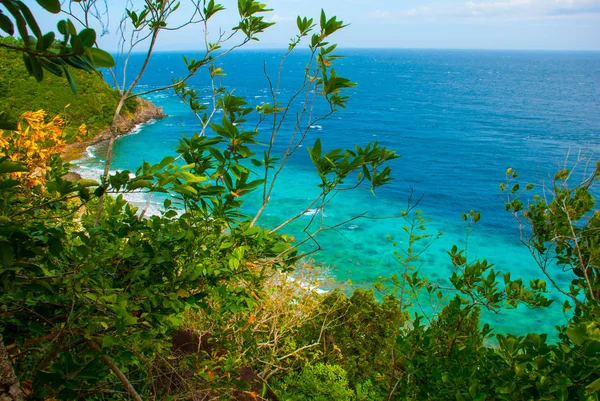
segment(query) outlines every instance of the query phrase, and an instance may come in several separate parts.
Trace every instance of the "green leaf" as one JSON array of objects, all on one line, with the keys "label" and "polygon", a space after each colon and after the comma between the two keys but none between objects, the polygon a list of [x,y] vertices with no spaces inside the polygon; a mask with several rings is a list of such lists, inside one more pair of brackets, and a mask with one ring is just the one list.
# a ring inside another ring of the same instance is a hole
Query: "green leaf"
[{"label": "green leaf", "polygon": [[555,174],[554,179],[555,180],[562,180],[566,179],[569,175],[569,171],[568,169],[564,169]]},{"label": "green leaf", "polygon": [[320,27],[323,31],[325,29],[327,21],[326,16],[326,15],[323,9],[321,10],[320,21]]},{"label": "green leaf", "polygon": [[4,266],[7,266],[12,264],[14,260],[13,250],[11,245],[9,243],[5,242],[0,242],[0,260]]},{"label": "green leaf", "polygon": [[586,387],[586,390],[588,394],[592,394],[595,393],[600,392],[600,379],[598,379],[596,380]]},{"label": "green leaf", "polygon": [[53,32],[49,32],[43,36],[39,43],[41,43],[41,50],[44,51],[51,47],[54,43],[55,39],[55,33]]},{"label": "green leaf", "polygon": [[117,339],[116,338],[112,336],[107,335],[102,338],[102,348],[108,348],[118,343]]},{"label": "green leaf", "polygon": [[575,345],[581,345],[585,339],[586,334],[586,330],[585,327],[581,326],[577,326],[575,327],[571,327],[566,330],[568,337],[572,340]]},{"label": "green leaf", "polygon": [[11,20],[0,10],[0,29],[12,36],[13,34],[14,36],[14,26]]},{"label": "green leaf", "polygon": [[60,77],[63,75],[63,71],[62,66],[58,65],[54,63],[44,59],[39,60],[43,68],[50,72],[52,74]]},{"label": "green leaf", "polygon": [[173,189],[174,191],[179,193],[183,195],[191,195],[189,196],[197,195],[198,193],[196,189],[188,185],[176,185]]},{"label": "green leaf", "polygon": [[35,321],[31,321],[28,323],[28,327],[36,336],[40,336],[44,334],[44,329],[42,325],[39,322]]},{"label": "green leaf", "polygon": [[152,186],[152,182],[147,180],[137,180],[130,182],[128,186],[128,190],[133,190],[143,188],[151,188]]},{"label": "green leaf", "polygon": [[36,0],[38,4],[51,13],[58,14],[61,10],[60,0]]},{"label": "green leaf", "polygon": [[60,34],[61,33],[63,35],[67,35],[67,24],[65,20],[60,20],[57,24],[57,28]]},{"label": "green leaf", "polygon": [[27,172],[29,171],[25,164],[18,162],[12,162],[6,161],[1,163],[0,164],[0,174],[19,172]]},{"label": "green leaf", "polygon": [[163,158],[159,165],[159,169],[161,169],[167,166],[167,165],[172,164],[175,160],[176,159],[172,156],[166,156],[168,157]]},{"label": "green leaf", "polygon": [[70,86],[73,93],[76,94],[77,94],[76,87],[75,83],[68,70],[66,66],[63,66],[63,70],[65,74],[65,76]]},{"label": "green leaf", "polygon": [[31,29],[38,40],[38,50],[40,50],[40,40],[42,37],[42,33],[40,28],[31,12],[27,6],[23,2],[19,2],[18,4],[22,14],[26,21],[28,25]]},{"label": "green leaf", "polygon": [[101,185],[95,180],[89,179],[78,179],[80,180],[76,180],[74,183],[82,187],[88,187],[97,186]]},{"label": "green leaf", "polygon": [[16,3],[12,2],[4,2],[0,3],[11,13],[14,18],[17,24],[17,28],[21,37],[24,42],[26,47],[29,47],[30,42],[29,35],[26,22],[21,13],[16,7]]},{"label": "green leaf", "polygon": [[29,61],[29,65],[31,70],[29,71],[31,75],[33,75],[35,79],[40,83],[43,79],[43,70],[41,64],[38,59],[37,57],[31,56],[27,54],[24,54],[24,58]]},{"label": "green leaf", "polygon": [[71,20],[69,19],[66,20],[67,27],[67,31],[70,35],[74,36],[77,35],[77,31],[75,26]]},{"label": "green leaf", "polygon": [[16,180],[10,179],[6,180],[0,181],[0,191],[12,188],[20,184],[20,182]]},{"label": "green leaf", "polygon": [[96,40],[96,33],[93,29],[87,28],[79,32],[78,36],[81,41],[85,47],[91,47],[95,44]]},{"label": "green leaf", "polygon": [[312,160],[315,163],[319,160],[321,159],[322,148],[321,147],[321,142],[319,138],[317,138],[315,142],[313,147],[308,149]]},{"label": "green leaf", "polygon": [[64,248],[62,243],[59,238],[53,237],[49,237],[47,242],[48,244],[48,248],[49,252],[55,256],[60,257],[62,252]]},{"label": "green leaf", "polygon": [[113,68],[116,64],[112,56],[107,52],[103,50],[96,48],[91,48],[90,51],[92,61],[95,67],[100,68]]},{"label": "green leaf", "polygon": [[24,53],[23,55],[23,59],[27,72],[31,75],[33,74],[33,70],[31,61],[29,55]]},{"label": "green leaf", "polygon": [[72,49],[73,53],[77,55],[83,55],[85,48],[83,43],[79,36],[75,35],[74,34],[71,38],[70,42]]},{"label": "green leaf", "polygon": [[0,129],[5,130],[16,130],[17,128],[17,123],[14,121],[10,121],[0,118]]}]

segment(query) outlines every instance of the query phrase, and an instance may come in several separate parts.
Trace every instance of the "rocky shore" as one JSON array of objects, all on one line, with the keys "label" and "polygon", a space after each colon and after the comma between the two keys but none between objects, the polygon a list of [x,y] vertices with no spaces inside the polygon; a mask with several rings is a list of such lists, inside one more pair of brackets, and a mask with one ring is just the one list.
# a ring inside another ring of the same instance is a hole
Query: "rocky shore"
[{"label": "rocky shore", "polygon": [[[137,125],[146,123],[154,119],[168,117],[163,112],[163,108],[156,106],[148,100],[138,98],[138,105],[137,109],[134,113],[122,114],[118,119],[116,123],[117,132],[117,136],[125,135],[133,130]],[[75,142],[67,145],[61,150],[61,155],[65,161],[70,161],[78,159],[85,155],[87,147],[110,139],[110,129],[106,129],[88,140]]]}]

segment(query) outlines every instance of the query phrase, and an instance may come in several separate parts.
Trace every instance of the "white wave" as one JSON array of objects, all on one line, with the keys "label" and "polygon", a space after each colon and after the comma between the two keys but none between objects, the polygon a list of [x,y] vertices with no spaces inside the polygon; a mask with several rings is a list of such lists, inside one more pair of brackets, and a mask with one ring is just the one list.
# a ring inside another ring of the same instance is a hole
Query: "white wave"
[{"label": "white wave", "polygon": [[319,294],[326,294],[328,291],[322,289],[314,285],[306,283],[306,282],[299,280],[296,279],[292,277],[292,279],[298,283],[300,287],[306,290],[313,291]]},{"label": "white wave", "polygon": [[312,216],[317,214],[321,214],[323,217],[327,217],[328,216],[324,213],[323,212],[321,208],[317,207],[317,208],[308,209],[305,213],[302,214],[305,216]]},{"label": "white wave", "polygon": [[[160,194],[153,194],[149,204],[148,199],[149,193],[146,191],[136,191],[134,192],[120,193],[126,201],[132,205],[138,208],[138,213],[142,213],[146,209],[145,216],[160,215],[163,207],[164,197],[166,195]],[[74,166],[71,170],[85,179],[100,180],[100,178],[103,174],[103,168],[98,166],[82,164]],[[130,173],[130,178],[136,177],[134,173]],[[117,170],[111,170],[109,174],[114,174]],[[118,194],[110,194],[110,196],[116,197]],[[177,213],[182,215],[183,209]]]},{"label": "white wave", "polygon": [[103,173],[103,169],[98,166],[84,165],[76,165],[71,168],[71,171],[80,175],[82,178],[87,179],[97,180],[101,177]]},{"label": "white wave", "polygon": [[153,119],[150,120],[144,123],[140,123],[135,125],[130,132],[127,133],[119,136],[120,137],[116,138],[117,140],[124,137],[134,135],[136,135],[140,133],[144,127],[149,126],[150,126],[154,124],[159,120]]},{"label": "white wave", "polygon": [[86,149],[86,154],[87,154],[89,158],[95,158],[96,156],[95,150],[97,150],[92,146],[88,146]]},{"label": "white wave", "polygon": [[320,125],[311,125],[310,128],[313,129],[321,130],[324,128]]},{"label": "white wave", "polygon": [[[148,192],[133,192],[129,193],[124,193],[123,198],[129,203],[134,206],[138,208],[138,213],[145,211],[144,217],[148,217],[161,214],[163,203],[161,199],[155,194],[150,195]],[[148,200],[148,196],[152,196],[149,203]],[[183,214],[182,210],[179,214]]]},{"label": "white wave", "polygon": [[325,294],[329,292],[315,285],[307,282],[298,277],[295,277],[295,273],[287,274],[280,274],[271,278],[278,285],[282,282],[290,283],[294,286],[297,286],[295,290],[305,292],[303,291],[314,292],[320,294]]}]

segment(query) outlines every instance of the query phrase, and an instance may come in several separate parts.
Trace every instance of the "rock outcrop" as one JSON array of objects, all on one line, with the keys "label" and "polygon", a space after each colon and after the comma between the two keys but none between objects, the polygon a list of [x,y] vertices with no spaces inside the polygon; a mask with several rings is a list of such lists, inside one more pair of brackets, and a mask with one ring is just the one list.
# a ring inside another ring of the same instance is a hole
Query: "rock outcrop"
[{"label": "rock outcrop", "polygon": [[[163,112],[163,108],[155,106],[152,102],[138,97],[138,105],[135,113],[124,113],[119,116],[115,125],[117,130],[117,136],[125,135],[133,130],[137,125],[146,123],[154,119],[168,117]],[[110,129],[106,129],[88,140],[75,142],[67,145],[61,150],[62,157],[66,161],[72,161],[80,158],[85,154],[87,147],[93,145],[109,140],[111,134]]]}]

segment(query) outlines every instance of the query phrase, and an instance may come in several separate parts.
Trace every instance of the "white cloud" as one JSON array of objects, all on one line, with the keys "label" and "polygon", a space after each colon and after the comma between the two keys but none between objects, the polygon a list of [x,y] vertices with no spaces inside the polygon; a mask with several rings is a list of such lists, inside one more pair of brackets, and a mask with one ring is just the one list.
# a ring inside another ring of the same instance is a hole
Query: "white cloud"
[{"label": "white cloud", "polygon": [[473,15],[510,15],[532,9],[533,4],[533,0],[510,0],[508,1],[486,2],[478,2],[470,1],[464,4],[467,11]]},{"label": "white cloud", "polygon": [[415,16],[419,16],[431,14],[433,10],[429,7],[418,7],[420,8],[415,8],[407,10],[400,11],[398,14],[400,16],[405,16],[410,17]]},{"label": "white cloud", "polygon": [[278,14],[274,14],[265,18],[265,21],[269,22],[280,23],[286,22],[295,21],[295,18],[282,16]]},{"label": "white cloud", "polygon": [[469,1],[465,3],[463,11],[472,15],[478,16],[480,15],[494,17],[524,17],[592,14],[600,13],[600,0],[504,0],[500,1]]},{"label": "white cloud", "polygon": [[495,19],[508,20],[557,18],[563,17],[567,18],[575,16],[600,16],[600,0],[499,0],[495,1],[479,0],[470,0],[466,2],[439,7],[424,7],[395,11],[384,11],[378,10],[368,13],[370,17],[379,19],[405,17],[421,17],[430,16],[437,17],[478,19],[482,20]]},{"label": "white cloud", "polygon": [[412,17],[423,16],[432,13],[432,8],[428,7],[420,7],[418,8],[403,10],[394,12],[378,10],[372,11],[368,13],[369,17],[377,19],[386,19],[404,17]]},{"label": "white cloud", "polygon": [[377,19],[384,19],[391,18],[393,14],[388,11],[375,10],[368,13],[368,15],[369,17]]},{"label": "white cloud", "polygon": [[555,5],[553,9],[551,10],[551,14],[555,15],[560,14],[566,15],[581,14],[593,14],[600,13],[600,1],[596,0],[554,0]]}]

